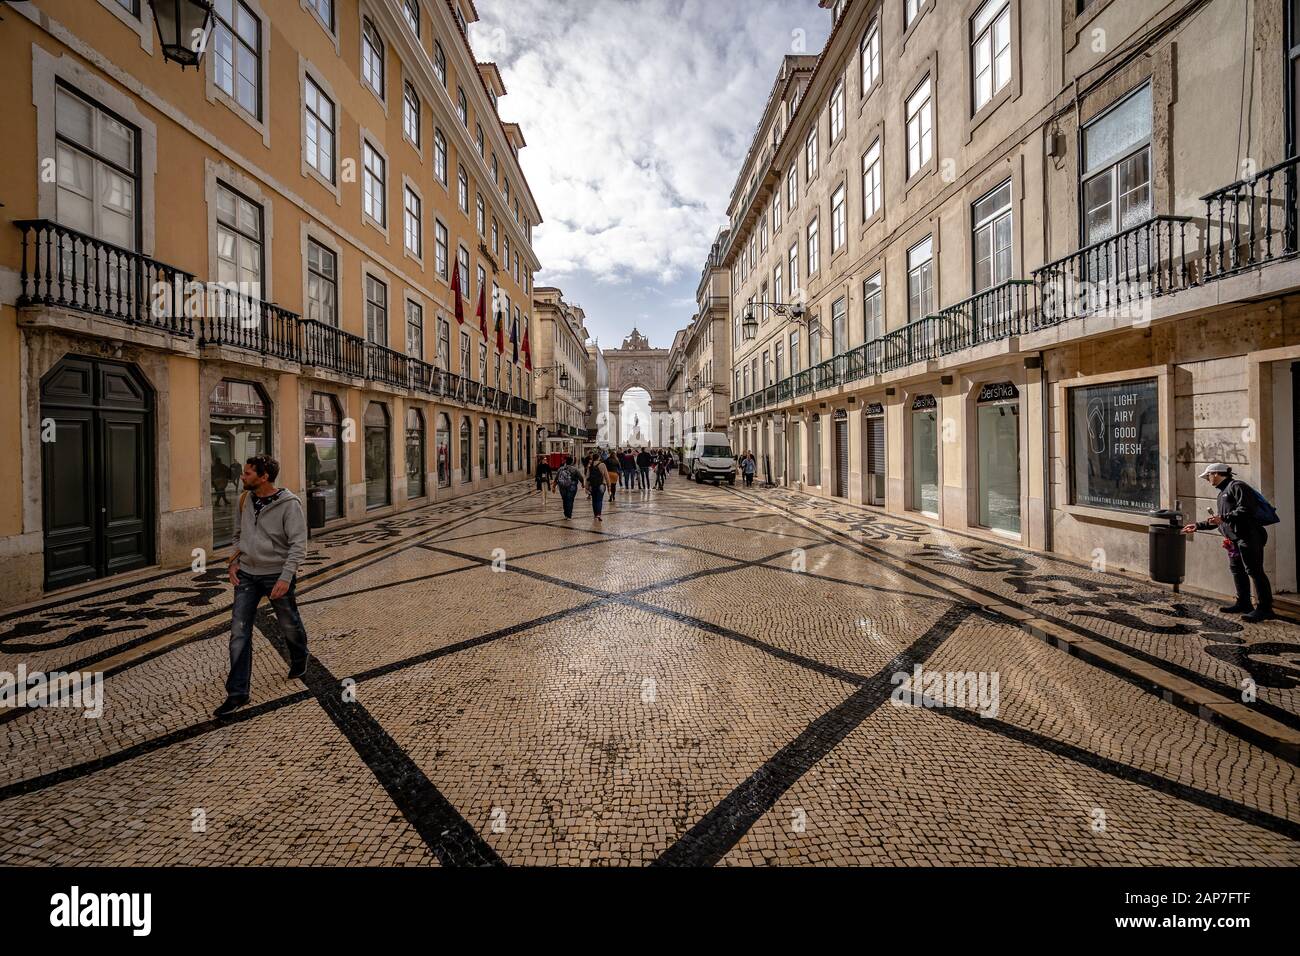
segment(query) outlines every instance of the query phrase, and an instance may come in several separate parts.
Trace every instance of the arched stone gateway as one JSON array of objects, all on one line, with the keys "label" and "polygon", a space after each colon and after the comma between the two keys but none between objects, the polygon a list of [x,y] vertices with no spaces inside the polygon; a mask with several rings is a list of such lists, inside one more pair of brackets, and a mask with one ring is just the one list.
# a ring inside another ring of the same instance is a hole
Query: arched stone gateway
[{"label": "arched stone gateway", "polygon": [[651,444],[669,445],[669,408],[667,387],[669,350],[652,348],[647,338],[635,328],[619,348],[603,350],[609,377],[609,422],[603,432],[608,435],[610,441],[617,441],[621,433],[618,420],[624,394],[634,388],[643,388],[649,395],[652,421],[648,430]]}]

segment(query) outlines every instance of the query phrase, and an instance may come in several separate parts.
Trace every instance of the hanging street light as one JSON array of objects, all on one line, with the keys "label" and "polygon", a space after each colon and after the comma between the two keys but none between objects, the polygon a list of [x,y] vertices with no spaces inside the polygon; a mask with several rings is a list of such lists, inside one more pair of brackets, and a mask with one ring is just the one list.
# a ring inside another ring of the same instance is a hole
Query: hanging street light
[{"label": "hanging street light", "polygon": [[207,46],[213,23],[212,0],[149,0],[162,49],[164,59],[180,64],[183,69],[189,66],[198,67]]}]

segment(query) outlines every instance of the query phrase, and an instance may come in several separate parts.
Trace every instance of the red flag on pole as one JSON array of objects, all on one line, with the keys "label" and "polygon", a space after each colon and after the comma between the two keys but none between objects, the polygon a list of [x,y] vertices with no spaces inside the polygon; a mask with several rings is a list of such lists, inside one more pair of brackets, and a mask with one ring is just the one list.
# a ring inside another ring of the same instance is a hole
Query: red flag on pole
[{"label": "red flag on pole", "polygon": [[481,287],[479,300],[476,313],[479,320],[480,331],[486,341],[488,337],[488,331],[486,323],[486,291],[485,287]]},{"label": "red flag on pole", "polygon": [[524,356],[526,370],[530,372],[533,370],[529,340],[528,329],[527,324],[524,324],[523,335],[522,348]]},{"label": "red flag on pole", "polygon": [[463,325],[465,322],[459,266],[458,262],[453,272],[452,289],[455,305],[455,317],[459,325]]},{"label": "red flag on pole", "polygon": [[499,355],[504,351],[504,332],[501,313],[497,310],[496,317],[496,350]]}]

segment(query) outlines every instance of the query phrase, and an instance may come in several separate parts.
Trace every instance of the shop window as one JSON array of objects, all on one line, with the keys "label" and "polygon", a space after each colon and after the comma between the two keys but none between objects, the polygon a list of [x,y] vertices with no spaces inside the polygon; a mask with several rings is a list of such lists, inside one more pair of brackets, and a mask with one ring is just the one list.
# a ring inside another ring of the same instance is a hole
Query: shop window
[{"label": "shop window", "polygon": [[388,410],[382,403],[372,402],[367,409],[364,419],[365,461],[365,476],[367,508],[383,507],[391,503],[390,459],[390,428]]},{"label": "shop window", "polygon": [[341,417],[340,405],[333,396],[325,393],[313,393],[304,414],[304,452],[306,487],[307,492],[322,491],[326,496],[326,520],[337,519],[343,515],[343,469],[342,446],[340,441]]},{"label": "shop window", "polygon": [[1102,385],[1077,387],[1069,390],[1071,502],[1077,505],[1130,512],[1145,513],[1160,508],[1160,435],[1158,385],[1155,378]]},{"label": "shop window", "polygon": [[232,543],[238,515],[237,508],[242,489],[241,477],[244,464],[251,456],[270,452],[270,433],[269,404],[258,386],[248,382],[221,380],[209,396],[209,444],[211,457],[210,474],[214,547],[220,548]]},{"label": "shop window", "polygon": [[424,497],[426,493],[425,464],[425,429],[423,416],[419,410],[412,408],[407,410],[405,444],[406,459],[407,495],[408,499],[416,499]]},{"label": "shop window", "polygon": [[936,518],[939,510],[937,402],[932,395],[919,395],[914,401],[912,407],[912,462],[911,509]]}]

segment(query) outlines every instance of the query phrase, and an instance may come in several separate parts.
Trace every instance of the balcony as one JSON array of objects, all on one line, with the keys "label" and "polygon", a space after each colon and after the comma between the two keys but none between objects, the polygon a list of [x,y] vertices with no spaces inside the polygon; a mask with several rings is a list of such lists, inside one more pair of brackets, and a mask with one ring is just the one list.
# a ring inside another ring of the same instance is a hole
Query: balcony
[{"label": "balcony", "polygon": [[1262,171],[1252,178],[1241,180],[1201,197],[1206,206],[1207,240],[1205,244],[1203,277],[1206,281],[1230,276],[1252,267],[1294,257],[1297,253],[1297,228],[1298,168],[1300,157],[1293,157]]},{"label": "balcony", "polygon": [[202,357],[220,349],[222,359],[239,362],[241,355],[278,361],[290,368],[309,369],[341,378],[480,407],[522,417],[536,418],[536,404],[482,383],[477,383],[356,335],[243,294],[220,283],[204,284],[185,271],[46,220],[25,220],[16,223],[22,234],[22,260],[17,306],[21,309],[44,308],[109,320],[114,325],[181,341],[180,350]]},{"label": "balcony", "polygon": [[194,327],[185,307],[185,293],[195,280],[193,275],[143,255],[46,220],[25,220],[14,223],[22,232],[20,288],[16,304],[20,309],[35,306],[71,311],[108,319],[125,325],[192,339]]},{"label": "balcony", "polygon": [[1153,301],[1260,264],[1296,256],[1296,219],[1293,199],[1278,208],[1277,195],[1296,195],[1296,160],[1292,160],[1263,172],[1256,179],[1226,187],[1206,198],[1218,216],[1208,220],[1202,275],[1198,281],[1195,260],[1198,254],[1188,228],[1200,222],[1184,216],[1157,216],[1034,270],[1033,279],[1013,279],[902,326],[732,403],[732,414],[739,417],[818,391],[829,390],[1001,342],[1006,350],[1016,350],[1019,337],[1086,317],[1150,318],[1145,312]]}]

